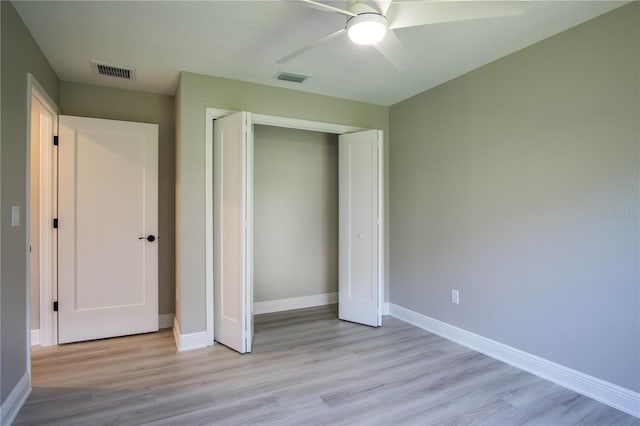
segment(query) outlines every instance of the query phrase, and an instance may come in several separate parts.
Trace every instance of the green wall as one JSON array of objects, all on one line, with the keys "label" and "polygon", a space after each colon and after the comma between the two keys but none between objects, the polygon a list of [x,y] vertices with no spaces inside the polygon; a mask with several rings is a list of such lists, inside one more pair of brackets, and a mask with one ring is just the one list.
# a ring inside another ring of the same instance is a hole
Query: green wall
[{"label": "green wall", "polygon": [[158,195],[159,243],[158,265],[159,291],[159,314],[174,314],[175,286],[175,214],[175,104],[173,96],[75,83],[61,81],[60,86],[60,105],[62,114],[98,118],[159,124]]},{"label": "green wall", "polygon": [[176,98],[177,111],[176,164],[176,313],[183,333],[203,332],[206,328],[204,234],[205,221],[204,208],[204,168],[205,108],[208,107],[265,114],[384,130],[385,138],[388,133],[388,108],[380,106],[268,86],[183,72],[181,76]]},{"label": "green wall", "polygon": [[253,252],[254,272],[254,302],[261,302],[338,292],[339,211],[338,206],[338,136],[319,132],[259,125],[254,127],[254,248]]},{"label": "green wall", "polygon": [[[635,391],[640,391],[640,308],[639,243],[640,215],[639,52],[640,4],[635,3],[613,11],[391,107],[391,302],[412,310]],[[460,290],[460,305],[450,303],[453,288]]]},{"label": "green wall", "polygon": [[[27,134],[27,74],[31,72],[54,102],[58,102],[58,78],[10,2],[2,0],[1,5],[1,119],[0,208],[1,212],[0,285],[0,350],[1,354],[0,401],[4,401],[28,369],[27,361],[28,357],[27,334],[28,330],[27,307],[28,301],[26,279],[27,249],[27,166],[28,153]],[[11,209],[13,205],[21,208],[20,226],[11,228]]]}]

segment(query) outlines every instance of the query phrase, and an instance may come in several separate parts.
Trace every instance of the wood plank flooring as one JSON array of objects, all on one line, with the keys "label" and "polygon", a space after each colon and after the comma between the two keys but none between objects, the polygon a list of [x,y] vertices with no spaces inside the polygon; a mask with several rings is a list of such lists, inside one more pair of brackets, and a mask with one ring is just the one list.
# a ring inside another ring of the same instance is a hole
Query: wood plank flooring
[{"label": "wood plank flooring", "polygon": [[242,425],[246,424],[291,425],[640,425],[640,420],[517,369],[390,317],[385,317],[383,327],[375,329],[337,320],[336,305],[325,307],[256,316],[253,354],[240,355],[219,344],[205,349],[177,353],[170,329],[151,334],[43,348],[36,347],[32,352],[33,392],[16,420],[16,425]]}]

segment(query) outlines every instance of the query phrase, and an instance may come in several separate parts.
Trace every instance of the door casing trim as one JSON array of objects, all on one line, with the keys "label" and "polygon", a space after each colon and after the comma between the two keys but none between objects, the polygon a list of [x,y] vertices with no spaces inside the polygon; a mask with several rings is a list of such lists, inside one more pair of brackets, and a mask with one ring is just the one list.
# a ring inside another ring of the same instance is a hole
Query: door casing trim
[{"label": "door casing trim", "polygon": [[[57,155],[52,141],[45,141],[39,140],[41,153],[40,164],[40,216],[39,220],[40,230],[40,243],[37,249],[40,250],[40,283],[39,314],[40,346],[47,346],[57,345],[57,314],[52,309],[52,303],[57,299],[57,236],[51,225],[51,219],[56,216],[57,208],[56,194],[57,188]],[[27,77],[27,177],[26,213],[25,218],[30,218],[31,212],[30,199],[31,189],[31,151],[32,147],[31,122],[32,99],[35,98],[53,115],[52,136],[58,136],[58,116],[60,112],[59,108],[32,74],[28,72]],[[29,251],[30,241],[30,227],[26,219],[26,226],[27,270],[26,277],[27,299],[27,324],[28,346],[31,347],[30,300],[30,255]],[[30,358],[30,348],[27,352],[28,356],[27,364],[30,372],[31,365]],[[44,171],[42,165],[45,161],[50,169]]]}]

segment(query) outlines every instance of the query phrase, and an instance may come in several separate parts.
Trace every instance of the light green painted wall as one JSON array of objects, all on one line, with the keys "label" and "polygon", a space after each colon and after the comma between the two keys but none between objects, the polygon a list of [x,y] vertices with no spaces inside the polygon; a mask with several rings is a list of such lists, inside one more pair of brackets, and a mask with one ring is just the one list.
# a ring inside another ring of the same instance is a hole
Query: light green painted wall
[{"label": "light green painted wall", "polygon": [[60,105],[62,114],[107,119],[159,124],[158,192],[159,248],[158,256],[159,300],[159,314],[174,314],[175,306],[175,216],[175,101],[173,96],[61,81],[60,86]]},{"label": "light green painted wall", "polygon": [[[635,391],[640,391],[640,303],[639,248],[640,210],[639,53],[640,4],[634,2],[391,107],[391,302],[415,311]],[[460,305],[450,304],[451,288],[460,289]]]},{"label": "light green painted wall", "polygon": [[337,292],[338,287],[338,135],[293,129],[256,125],[254,131],[254,302],[260,302]]},{"label": "light green painted wall", "polygon": [[[10,1],[0,1],[1,15],[0,35],[1,41],[1,155],[0,186],[1,236],[0,333],[1,372],[0,381],[0,401],[4,401],[27,370],[27,335],[28,331],[27,308],[27,226],[27,162],[28,158],[27,127],[27,73],[32,73],[54,102],[58,102],[58,78],[26,28]],[[11,228],[11,206],[19,206],[21,210],[21,226]]]},{"label": "light green painted wall", "polygon": [[203,332],[205,327],[204,228],[205,224],[204,207],[204,154],[205,108],[209,107],[273,115],[369,128],[381,129],[388,135],[388,108],[369,104],[268,86],[183,72],[181,76],[177,94],[176,179],[176,282],[178,306],[176,310],[183,333]]}]

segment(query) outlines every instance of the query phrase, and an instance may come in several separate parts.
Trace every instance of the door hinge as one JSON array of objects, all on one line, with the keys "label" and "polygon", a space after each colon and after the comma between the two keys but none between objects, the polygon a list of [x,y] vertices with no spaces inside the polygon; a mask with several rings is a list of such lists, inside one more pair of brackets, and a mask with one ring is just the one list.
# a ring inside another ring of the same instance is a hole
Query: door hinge
[{"label": "door hinge", "polygon": [[58,146],[59,144],[59,138],[56,134],[54,137],[53,135],[53,144],[54,146]]},{"label": "door hinge", "polygon": [[59,219],[55,218],[53,220],[53,228],[56,229],[58,228],[58,220]]},{"label": "door hinge", "polygon": [[56,312],[58,311],[58,301],[54,301],[53,304],[53,311]]}]

